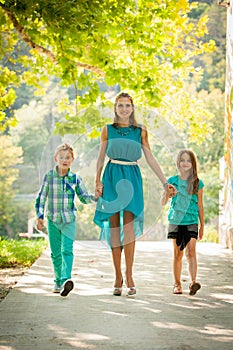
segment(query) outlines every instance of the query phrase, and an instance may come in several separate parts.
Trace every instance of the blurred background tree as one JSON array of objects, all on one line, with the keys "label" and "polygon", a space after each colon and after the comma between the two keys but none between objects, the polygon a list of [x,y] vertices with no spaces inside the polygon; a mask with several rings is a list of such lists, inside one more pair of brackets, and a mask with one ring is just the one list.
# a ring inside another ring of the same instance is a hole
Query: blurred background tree
[{"label": "blurred background tree", "polygon": [[5,135],[1,135],[0,138],[0,150],[1,148],[0,157],[0,229],[1,235],[7,235],[11,237],[15,235],[12,229],[11,224],[14,218],[14,213],[12,209],[13,205],[13,199],[15,195],[15,191],[12,187],[12,185],[17,178],[18,174],[17,165],[23,162],[22,155],[22,149],[19,147],[13,145],[11,137]]}]

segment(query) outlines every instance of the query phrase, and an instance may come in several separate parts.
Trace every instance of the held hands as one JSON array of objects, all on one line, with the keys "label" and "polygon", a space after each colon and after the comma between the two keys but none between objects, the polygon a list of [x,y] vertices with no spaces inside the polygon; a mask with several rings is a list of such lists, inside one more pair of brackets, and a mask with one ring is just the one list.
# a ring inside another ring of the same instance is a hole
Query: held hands
[{"label": "held hands", "polygon": [[100,181],[99,183],[96,183],[95,196],[96,198],[100,198],[98,197],[102,196],[103,192],[103,185]]},{"label": "held hands", "polygon": [[42,218],[38,218],[36,222],[36,228],[40,231],[42,231],[44,228],[44,220]]},{"label": "held hands", "polygon": [[166,205],[170,197],[171,198],[172,198],[177,195],[178,192],[176,188],[172,185],[168,183],[167,183],[163,186],[164,188],[164,190],[160,201],[161,203],[161,205]]},{"label": "held hands", "polygon": [[177,190],[173,185],[169,184],[167,184],[165,188],[166,193],[169,198],[171,198],[177,195],[178,191]]}]

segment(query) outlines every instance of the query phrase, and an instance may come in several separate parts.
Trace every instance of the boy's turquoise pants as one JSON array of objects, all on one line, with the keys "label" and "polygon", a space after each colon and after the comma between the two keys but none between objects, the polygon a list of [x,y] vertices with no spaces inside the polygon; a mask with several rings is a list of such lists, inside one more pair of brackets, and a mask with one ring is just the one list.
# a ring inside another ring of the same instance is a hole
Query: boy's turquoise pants
[{"label": "boy's turquoise pants", "polygon": [[54,269],[54,273],[55,277],[54,282],[60,287],[66,280],[71,278],[71,275],[73,263],[73,243],[75,239],[76,229],[76,222],[67,223],[63,224],[57,224],[49,220],[48,221],[48,234],[50,245],[51,253],[51,257]]}]

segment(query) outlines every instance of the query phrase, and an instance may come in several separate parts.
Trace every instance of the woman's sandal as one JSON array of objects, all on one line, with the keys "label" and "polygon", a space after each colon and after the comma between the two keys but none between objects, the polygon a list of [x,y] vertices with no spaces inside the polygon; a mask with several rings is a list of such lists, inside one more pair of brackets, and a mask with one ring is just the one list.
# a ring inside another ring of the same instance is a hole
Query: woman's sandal
[{"label": "woman's sandal", "polygon": [[192,296],[196,294],[196,293],[201,287],[200,283],[196,282],[192,282],[189,286],[190,291],[189,294],[189,295],[193,295]]},{"label": "woman's sandal", "polygon": [[127,296],[131,296],[136,295],[136,287],[129,287],[127,291],[126,297]]},{"label": "woman's sandal", "polygon": [[176,283],[177,284],[174,284],[173,290],[173,294],[182,294],[182,286],[181,285]]},{"label": "woman's sandal", "polygon": [[114,287],[113,294],[115,296],[121,296],[122,292],[122,287]]},{"label": "woman's sandal", "polygon": [[[115,296],[121,296],[122,292],[122,287],[114,287],[113,294]],[[123,278],[122,281],[121,285],[123,285]]]},{"label": "woman's sandal", "polygon": [[[126,296],[132,296],[136,295],[136,288],[135,286],[129,287],[128,286],[129,284],[126,277],[125,276],[126,282],[126,284],[128,288],[127,287],[127,291]],[[131,280],[131,283],[134,284],[133,280]]]}]

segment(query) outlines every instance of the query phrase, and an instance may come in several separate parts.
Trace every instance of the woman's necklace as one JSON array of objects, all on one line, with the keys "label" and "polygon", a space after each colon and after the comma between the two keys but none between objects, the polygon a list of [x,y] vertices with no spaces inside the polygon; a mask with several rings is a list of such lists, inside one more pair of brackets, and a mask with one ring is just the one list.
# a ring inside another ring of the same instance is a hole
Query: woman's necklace
[{"label": "woman's necklace", "polygon": [[131,124],[129,127],[125,128],[126,129],[125,132],[124,132],[119,129],[119,125],[116,129],[117,133],[121,135],[122,136],[127,136],[130,132],[132,128]]}]

